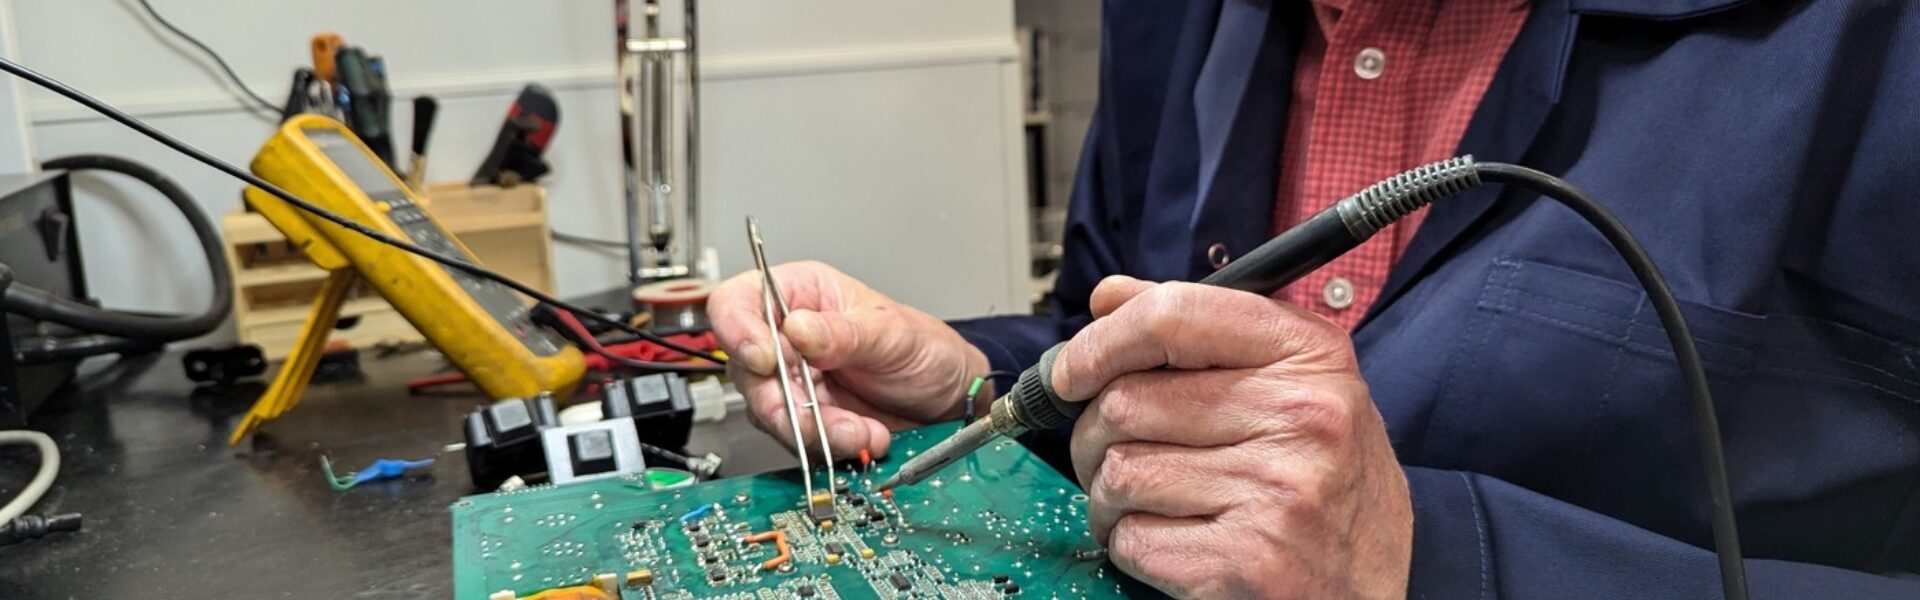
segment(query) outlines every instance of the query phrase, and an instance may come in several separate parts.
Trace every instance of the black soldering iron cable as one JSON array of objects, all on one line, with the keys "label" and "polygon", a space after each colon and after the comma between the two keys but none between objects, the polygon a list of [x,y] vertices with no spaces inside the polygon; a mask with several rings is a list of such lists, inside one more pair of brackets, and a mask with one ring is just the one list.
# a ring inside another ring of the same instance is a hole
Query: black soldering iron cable
[{"label": "black soldering iron cable", "polygon": [[[1598,202],[1565,181],[1534,169],[1499,163],[1476,163],[1469,155],[1411,168],[1366,188],[1294,226],[1202,279],[1200,283],[1268,296],[1362,244],[1383,229],[1427,205],[1492,181],[1539,194],[1566,206],[1601,233],[1628,266],[1654,306],[1675,353],[1697,427],[1700,456],[1711,498],[1712,528],[1725,599],[1743,600],[1748,594],[1718,420],[1702,360],[1671,287],[1627,227]],[[1035,366],[1020,374],[1010,391],[995,403],[994,419],[985,424],[972,424],[939,445],[903,464],[883,487],[916,482],[996,436],[1010,432],[1053,429],[1070,423],[1088,404],[1063,400],[1046,382],[1062,344],[1042,354]]]},{"label": "black soldering iron cable", "polygon": [[1703,362],[1674,294],[1647,251],[1635,240],[1624,225],[1602,205],[1566,181],[1527,167],[1490,162],[1476,164],[1476,170],[1482,180],[1522,188],[1554,200],[1573,211],[1599,231],[1621,256],[1644,289],[1666,333],[1684,379],[1696,423],[1699,451],[1712,501],[1712,528],[1725,599],[1744,600],[1748,594],[1721,434]]},{"label": "black soldering iron cable", "polygon": [[481,278],[494,281],[536,300],[602,321],[621,330],[686,355],[724,364],[725,360],[712,354],[689,348],[621,321],[555,298],[530,286],[465,260],[440,254],[387,235],[327,210],[295,195],[239,167],[220,159],[157,129],[81,91],[6,58],[0,58],[0,69],[70,99],[186,156],[262,190],[308,213],[373,240]]},{"label": "black soldering iron cable", "polygon": [[1597,201],[1564,180],[1531,168],[1493,162],[1477,163],[1468,155],[1413,168],[1365,189],[1291,229],[1204,279],[1205,283],[1268,294],[1359,245],[1381,229],[1432,202],[1486,183],[1497,183],[1537,193],[1567,207],[1598,231],[1621,257],[1649,298],[1673,349],[1696,424],[1700,458],[1711,498],[1712,528],[1725,599],[1745,600],[1747,588],[1721,434],[1703,362],[1673,291],[1651,257],[1622,222]]}]

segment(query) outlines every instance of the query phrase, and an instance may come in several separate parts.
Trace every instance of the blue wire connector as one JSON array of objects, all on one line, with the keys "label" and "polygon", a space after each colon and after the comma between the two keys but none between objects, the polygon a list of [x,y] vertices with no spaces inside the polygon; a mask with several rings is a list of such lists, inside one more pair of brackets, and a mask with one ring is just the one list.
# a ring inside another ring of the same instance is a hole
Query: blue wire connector
[{"label": "blue wire connector", "polygon": [[344,476],[335,475],[330,459],[323,455],[321,459],[322,468],[330,486],[336,491],[344,491],[363,483],[380,480],[396,479],[404,475],[408,470],[430,466],[436,461],[431,458],[415,461],[388,459],[378,459],[366,468]]},{"label": "blue wire connector", "polygon": [[702,517],[711,511],[715,505],[711,503],[701,505],[678,518],[681,523],[686,523]]}]

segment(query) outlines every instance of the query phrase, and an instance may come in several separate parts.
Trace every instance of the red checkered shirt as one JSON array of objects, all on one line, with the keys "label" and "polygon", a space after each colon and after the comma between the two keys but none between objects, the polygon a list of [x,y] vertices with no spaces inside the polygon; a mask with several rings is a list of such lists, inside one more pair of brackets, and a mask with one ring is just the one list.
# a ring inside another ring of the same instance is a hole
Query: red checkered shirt
[{"label": "red checkered shirt", "polygon": [[[1295,67],[1288,120],[1281,157],[1273,229],[1276,233],[1303,221],[1342,198],[1407,168],[1453,156],[1476,108],[1527,16],[1526,0],[1313,0],[1317,26],[1311,25]],[[1424,209],[1379,233],[1369,241],[1275,295],[1352,329],[1376,299],[1394,262],[1402,254],[1424,214]]]}]

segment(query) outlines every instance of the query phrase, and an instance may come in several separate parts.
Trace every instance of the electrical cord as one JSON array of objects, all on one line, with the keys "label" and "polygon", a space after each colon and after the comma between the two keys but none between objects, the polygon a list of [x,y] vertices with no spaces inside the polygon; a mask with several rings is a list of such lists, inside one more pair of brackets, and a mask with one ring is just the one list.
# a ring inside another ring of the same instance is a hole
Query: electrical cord
[{"label": "electrical cord", "polygon": [[0,546],[7,546],[43,537],[51,533],[79,531],[82,525],[82,516],[76,512],[43,517],[32,515],[25,515],[0,524]]},{"label": "electrical cord", "polygon": [[1016,380],[1021,376],[1018,372],[999,370],[994,370],[973,379],[961,399],[961,403],[963,408],[962,423],[970,424],[976,419],[976,404],[979,393],[985,383],[994,379],[1001,378]]},{"label": "electrical cord", "polygon": [[1534,169],[1504,163],[1478,163],[1475,168],[1481,180],[1521,188],[1554,200],[1573,211],[1599,231],[1620,255],[1645,291],[1660,320],[1674,352],[1687,389],[1697,429],[1700,458],[1703,464],[1712,501],[1712,526],[1724,597],[1730,600],[1744,600],[1747,596],[1747,586],[1718,421],[1703,363],[1675,296],[1650,256],[1624,225],[1602,205],[1565,181]]},{"label": "electrical cord", "polygon": [[155,352],[165,347],[163,342],[94,334],[77,336],[40,336],[15,340],[14,358],[17,363],[23,365],[32,365],[75,360],[107,354],[134,355]]},{"label": "electrical cord", "polygon": [[690,365],[640,360],[620,355],[611,351],[590,332],[573,313],[562,309],[553,309],[553,314],[563,325],[567,333],[591,352],[603,357],[613,364],[625,368],[650,371],[693,373],[723,373],[725,368],[718,365]]},{"label": "electrical cord", "polygon": [[628,244],[619,241],[602,239],[562,232],[557,230],[550,230],[550,235],[555,241],[582,246],[616,249],[628,249]]},{"label": "electrical cord", "polygon": [[687,355],[723,364],[727,361],[712,354],[685,347],[653,333],[553,297],[530,286],[465,260],[444,255],[387,235],[327,210],[295,195],[239,167],[211,155],[64,83],[5,58],[0,58],[0,69],[76,102],[175,151],[270,194],[307,213],[375,241],[502,285],[541,302],[601,321],[628,333]]},{"label": "electrical cord", "polygon": [[220,54],[193,36],[176,26],[164,17],[146,0],[136,0],[150,17],[158,24],[182,40],[196,48],[210,58],[229,80],[244,95],[243,100],[250,100],[253,105],[276,117],[282,116],[282,109],[268,101],[250,88],[236,73]]},{"label": "electrical cord", "polygon": [[103,155],[76,155],[45,161],[42,168],[73,171],[98,170],[126,175],[151,187],[171,203],[187,221],[203,253],[210,274],[213,299],[204,311],[194,316],[158,315],[105,309],[16,282],[6,286],[0,297],[0,306],[10,312],[66,326],[99,336],[74,338],[50,338],[37,345],[23,349],[24,359],[53,360],[132,350],[204,335],[220,327],[227,319],[233,303],[232,274],[224,257],[218,231],[182,186],[150,167],[127,159]]},{"label": "electrical cord", "polygon": [[60,456],[57,446],[52,438],[41,432],[28,430],[0,431],[0,445],[34,445],[41,455],[40,465],[35,475],[17,496],[0,508],[0,522],[9,522],[23,515],[42,498],[55,481],[60,465]]}]

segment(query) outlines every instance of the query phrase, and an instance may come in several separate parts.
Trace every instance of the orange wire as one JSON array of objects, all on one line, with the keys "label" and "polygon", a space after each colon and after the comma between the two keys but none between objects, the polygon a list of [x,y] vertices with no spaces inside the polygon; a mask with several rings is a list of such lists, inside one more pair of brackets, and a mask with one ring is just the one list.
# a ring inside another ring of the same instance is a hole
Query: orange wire
[{"label": "orange wire", "polygon": [[774,557],[762,563],[761,570],[770,570],[775,569],[791,560],[791,551],[785,533],[781,531],[772,531],[748,536],[743,539],[751,543],[763,542],[769,540],[774,540],[778,554]]}]

